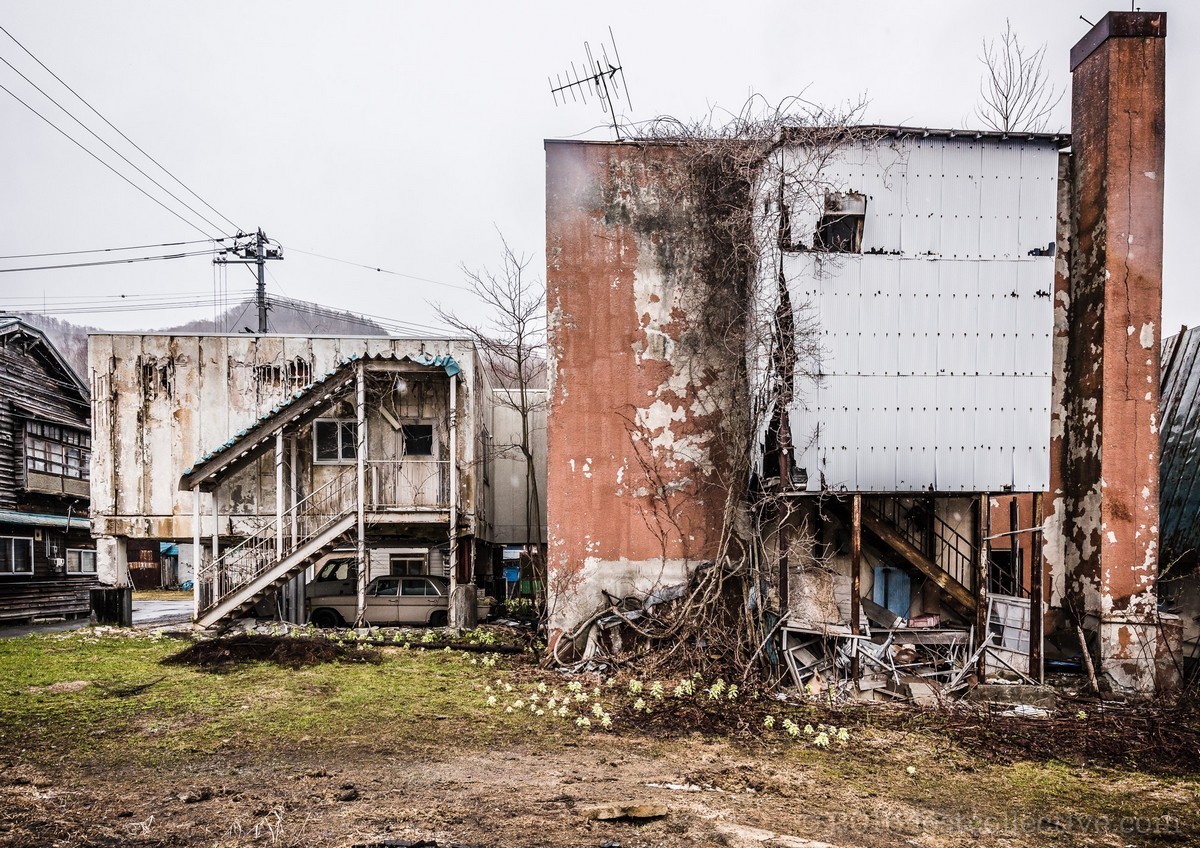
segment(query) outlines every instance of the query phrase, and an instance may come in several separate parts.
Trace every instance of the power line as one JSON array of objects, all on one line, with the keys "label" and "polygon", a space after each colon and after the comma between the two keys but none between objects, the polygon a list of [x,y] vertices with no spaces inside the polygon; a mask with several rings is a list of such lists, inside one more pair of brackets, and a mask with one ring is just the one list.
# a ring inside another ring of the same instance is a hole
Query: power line
[{"label": "power line", "polygon": [[0,82],[0,88],[7,93],[78,147],[154,202],[186,224],[207,237],[207,240],[211,240],[211,235],[151,195],[127,177],[67,133],[23,100]]},{"label": "power line", "polygon": [[280,247],[293,252],[315,257],[382,273],[456,289],[471,291],[468,287],[398,272],[371,265],[329,256],[288,246],[279,245]]},{"label": "power line", "polygon": [[127,164],[182,206],[214,229],[218,234],[223,228],[192,207],[144,171],[96,133],[28,77],[0,55],[0,60],[68,116]]},{"label": "power line", "polygon": [[0,25],[0,30],[28,55],[104,122],[127,142],[150,161],[209,209],[231,226],[234,230],[240,232],[241,228],[200,196],[164,166],[151,156],[114,125],[68,84],[59,77],[6,29]]},{"label": "power line", "polygon": [[121,247],[111,247],[95,249],[23,254],[0,256],[0,260],[49,257],[111,252],[157,248],[163,248],[222,241],[233,237],[223,237],[219,239],[206,238],[206,239],[155,244],[150,244]]},{"label": "power line", "polygon": [[0,269],[0,273],[72,268],[138,263],[147,261],[172,260],[201,255],[211,255],[219,251],[210,250],[208,251],[198,251],[164,255],[128,258],[64,264],[22,267],[18,268],[6,268]]}]

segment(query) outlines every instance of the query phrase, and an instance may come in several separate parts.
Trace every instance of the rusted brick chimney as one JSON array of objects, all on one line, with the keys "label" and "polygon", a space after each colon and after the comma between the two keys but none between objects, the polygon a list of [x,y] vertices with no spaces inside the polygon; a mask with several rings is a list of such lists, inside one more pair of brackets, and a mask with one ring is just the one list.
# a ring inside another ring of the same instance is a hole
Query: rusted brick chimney
[{"label": "rusted brick chimney", "polygon": [[1067,497],[1066,554],[1068,604],[1099,636],[1099,670],[1113,689],[1146,693],[1156,690],[1156,668],[1164,665],[1163,634],[1156,608],[1158,565],[1159,453],[1158,423],[1163,231],[1163,178],[1165,123],[1165,13],[1110,12],[1072,50],[1072,234],[1070,268],[1070,329],[1065,377],[1066,423],[1065,492]]}]

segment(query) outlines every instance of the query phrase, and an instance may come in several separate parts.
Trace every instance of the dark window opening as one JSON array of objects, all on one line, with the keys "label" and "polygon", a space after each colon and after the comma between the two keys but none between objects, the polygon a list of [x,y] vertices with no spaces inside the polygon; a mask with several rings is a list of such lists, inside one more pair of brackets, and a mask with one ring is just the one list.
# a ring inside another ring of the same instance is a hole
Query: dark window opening
[{"label": "dark window opening", "polygon": [[402,426],[404,442],[404,454],[411,456],[429,456],[433,454],[433,426],[428,424],[407,424]]},{"label": "dark window opening", "polygon": [[357,456],[357,422],[350,420],[328,420],[317,420],[314,425],[315,459],[317,463],[335,463],[355,460]]},{"label": "dark window opening", "polygon": [[393,555],[389,556],[390,573],[394,576],[413,576],[425,574],[425,561],[423,557],[411,555]]},{"label": "dark window opening", "polygon": [[1002,550],[994,549],[989,552],[988,586],[988,593],[993,594],[1019,597],[1023,596],[1021,576],[1023,552],[1022,548],[1018,550],[1015,562],[1010,549]]},{"label": "dark window opening", "polygon": [[866,201],[865,195],[852,193],[829,193],[825,199],[825,209],[814,235],[814,249],[820,251],[854,253],[861,253]]}]

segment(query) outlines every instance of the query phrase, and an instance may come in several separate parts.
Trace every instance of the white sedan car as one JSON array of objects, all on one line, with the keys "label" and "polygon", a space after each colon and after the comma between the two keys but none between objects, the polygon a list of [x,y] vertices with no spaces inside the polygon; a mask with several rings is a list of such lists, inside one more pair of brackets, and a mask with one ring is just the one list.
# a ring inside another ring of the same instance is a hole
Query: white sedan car
[{"label": "white sedan car", "polygon": [[[439,576],[386,576],[374,578],[366,588],[365,618],[368,624],[375,626],[415,625],[445,626],[448,620],[449,580]],[[356,619],[356,594],[312,596],[306,599],[310,623],[320,627],[344,626]],[[481,602],[477,609],[480,621],[486,617],[489,605]]]}]

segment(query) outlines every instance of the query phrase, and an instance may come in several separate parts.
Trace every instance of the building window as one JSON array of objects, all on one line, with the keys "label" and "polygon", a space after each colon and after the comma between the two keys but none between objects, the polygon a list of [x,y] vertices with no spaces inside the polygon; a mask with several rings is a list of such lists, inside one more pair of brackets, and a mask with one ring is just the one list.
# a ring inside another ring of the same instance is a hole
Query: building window
[{"label": "building window", "polygon": [[81,431],[42,422],[28,421],[25,427],[25,454],[27,471],[82,480],[89,480],[90,435]]},{"label": "building window", "polygon": [[357,448],[358,434],[356,421],[344,419],[324,419],[314,422],[315,462],[320,463],[341,463],[354,461],[357,457]]},{"label": "building window", "polygon": [[96,551],[88,549],[68,549],[66,553],[66,570],[68,574],[96,574]]},{"label": "building window", "polygon": [[0,537],[0,575],[17,574],[33,574],[33,539],[28,537]]},{"label": "building window", "polygon": [[841,193],[834,192],[826,195],[824,212],[818,224],[814,239],[814,250],[830,252],[861,253],[866,203],[865,195],[853,192]]},{"label": "building window", "polygon": [[421,575],[425,573],[425,557],[409,555],[398,555],[394,554],[389,556],[389,569],[391,575],[404,577]]},{"label": "building window", "polygon": [[404,454],[410,456],[429,456],[433,454],[433,427],[429,424],[407,424],[402,426],[404,442]]}]

